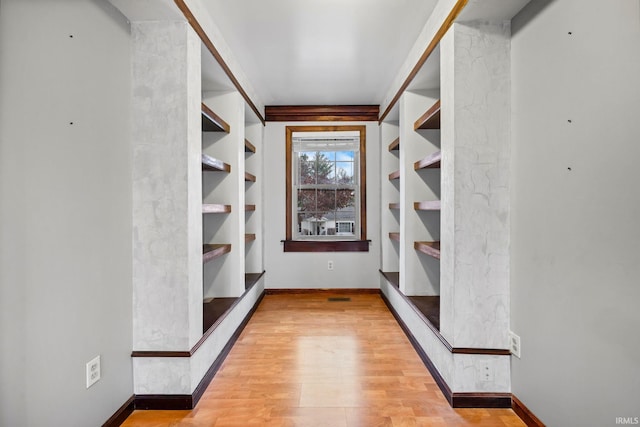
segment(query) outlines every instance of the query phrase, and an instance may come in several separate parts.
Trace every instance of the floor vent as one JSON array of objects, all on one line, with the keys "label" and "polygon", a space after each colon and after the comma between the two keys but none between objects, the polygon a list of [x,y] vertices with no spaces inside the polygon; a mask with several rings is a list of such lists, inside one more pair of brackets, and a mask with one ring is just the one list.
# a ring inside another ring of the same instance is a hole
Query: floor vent
[{"label": "floor vent", "polygon": [[351,301],[351,298],[349,297],[329,297],[328,300],[330,302],[347,302]]}]

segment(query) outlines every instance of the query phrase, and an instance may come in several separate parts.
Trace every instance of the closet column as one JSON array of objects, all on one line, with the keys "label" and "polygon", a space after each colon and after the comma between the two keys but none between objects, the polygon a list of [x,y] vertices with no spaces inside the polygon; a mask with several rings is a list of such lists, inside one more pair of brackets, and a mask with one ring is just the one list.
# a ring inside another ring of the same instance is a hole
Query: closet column
[{"label": "closet column", "polygon": [[[201,70],[200,41],[187,22],[142,22],[132,22],[132,102],[133,168],[133,221],[134,225],[133,246],[133,351],[188,351],[202,337],[202,276],[201,111]],[[184,387],[165,384],[173,392]],[[136,372],[136,382],[141,381]]]},{"label": "closet column", "polygon": [[510,81],[510,25],[502,22],[497,24],[480,23],[454,24],[441,41],[441,147],[442,151],[441,274],[441,333],[453,347],[501,349],[508,348],[509,310],[509,195]]}]

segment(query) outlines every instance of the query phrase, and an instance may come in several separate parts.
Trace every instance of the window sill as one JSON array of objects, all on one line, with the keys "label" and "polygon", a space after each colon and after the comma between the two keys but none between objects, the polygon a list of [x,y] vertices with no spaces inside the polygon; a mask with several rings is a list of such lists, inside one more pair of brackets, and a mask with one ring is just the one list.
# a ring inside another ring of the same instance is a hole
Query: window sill
[{"label": "window sill", "polygon": [[370,240],[360,240],[338,241],[334,240],[320,241],[296,240],[283,240],[284,246],[284,252],[368,252]]}]

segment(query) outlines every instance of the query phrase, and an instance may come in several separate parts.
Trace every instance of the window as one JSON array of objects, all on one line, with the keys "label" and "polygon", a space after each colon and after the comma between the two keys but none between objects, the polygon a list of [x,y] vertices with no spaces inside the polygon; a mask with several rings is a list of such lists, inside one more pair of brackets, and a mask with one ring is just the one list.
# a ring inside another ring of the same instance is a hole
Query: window
[{"label": "window", "polygon": [[287,184],[287,207],[285,251],[368,251],[368,243],[366,236],[365,126],[292,126],[286,128]]}]

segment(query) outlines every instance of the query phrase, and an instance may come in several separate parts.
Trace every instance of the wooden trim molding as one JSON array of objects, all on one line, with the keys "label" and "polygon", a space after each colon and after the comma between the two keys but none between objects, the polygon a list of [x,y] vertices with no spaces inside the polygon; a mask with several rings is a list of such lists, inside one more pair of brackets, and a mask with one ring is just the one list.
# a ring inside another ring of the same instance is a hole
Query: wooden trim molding
[{"label": "wooden trim molding", "polygon": [[299,121],[377,121],[379,113],[379,105],[329,105],[325,106],[317,105],[303,105],[299,106],[265,106],[265,115],[266,121],[278,122]]},{"label": "wooden trim molding", "polygon": [[135,407],[135,395],[132,395],[101,427],[119,427],[128,417],[134,411]]},{"label": "wooden trim molding", "polygon": [[546,427],[544,423],[540,420],[514,395],[511,396],[512,402],[512,406],[513,411],[517,414],[528,427]]},{"label": "wooden trim molding", "polygon": [[452,392],[448,385],[426,353],[419,344],[417,340],[408,327],[401,318],[384,293],[380,293],[383,300],[407,337],[423,362],[429,371],[446,399],[452,408],[511,408],[511,393],[456,393]]},{"label": "wooden trim molding", "polygon": [[371,240],[336,241],[320,241],[298,240],[283,240],[284,246],[284,252],[368,252]]},{"label": "wooden trim molding", "polygon": [[232,72],[202,27],[186,4],[184,0],[174,0],[175,3],[184,15],[191,26],[217,62],[218,62],[222,69],[256,115],[263,125],[265,124],[265,120],[262,114],[251,99]]},{"label": "wooden trim molding", "polygon": [[391,111],[403,93],[416,76],[431,54],[458,16],[462,11],[468,2],[468,0],[457,0],[455,4],[447,17],[443,22],[431,41],[403,83],[400,87],[391,101],[382,114],[379,119],[380,124]]}]

